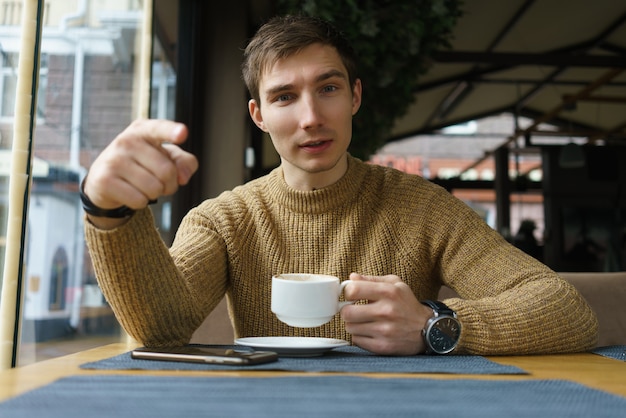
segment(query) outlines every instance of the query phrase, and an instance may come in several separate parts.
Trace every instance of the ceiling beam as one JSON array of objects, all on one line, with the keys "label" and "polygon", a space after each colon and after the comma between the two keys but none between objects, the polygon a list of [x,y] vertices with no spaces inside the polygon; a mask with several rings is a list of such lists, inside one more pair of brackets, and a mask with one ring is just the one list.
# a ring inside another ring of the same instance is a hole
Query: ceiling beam
[{"label": "ceiling beam", "polygon": [[[555,117],[569,105],[577,100],[589,97],[593,91],[599,88],[623,72],[624,70],[620,68],[612,68],[600,77],[576,94],[570,96],[568,101],[564,101],[549,111],[536,118],[530,126],[522,130],[517,130],[502,143],[501,146],[506,146],[514,141],[518,138],[525,135],[530,135],[532,131],[537,130],[541,123],[548,122]],[[496,150],[485,152],[484,156],[474,162],[462,170],[460,175],[476,167],[484,161],[491,157]]]},{"label": "ceiling beam", "polygon": [[626,68],[626,61],[623,56],[619,56],[576,54],[534,53],[507,53],[464,51],[439,51],[433,54],[433,60],[442,63],[463,63],[518,66],[523,65],[559,66],[572,67],[585,67]]},{"label": "ceiling beam", "polygon": [[572,102],[581,101],[593,102],[610,103],[626,104],[626,96],[615,96],[599,95],[595,95],[583,98],[573,99],[573,95],[566,95],[568,94],[562,96],[564,101]]},{"label": "ceiling beam", "polygon": [[[532,85],[543,83],[545,79],[521,78],[485,78],[473,81],[474,84],[488,84],[521,85],[527,84]],[[551,80],[549,85],[564,86],[585,86],[589,84],[588,80],[578,79],[580,80]],[[626,87],[626,81],[612,81],[604,85],[608,87]]]},{"label": "ceiling beam", "polygon": [[548,122],[571,104],[578,100],[584,99],[590,96],[593,91],[601,87],[624,71],[620,68],[612,68],[588,86],[580,91],[576,94],[568,96],[568,98],[548,112],[541,116],[535,119],[532,125],[525,130],[529,132],[537,128],[541,123]]},{"label": "ceiling beam", "polygon": [[[434,122],[432,121],[444,119],[473,91],[473,85],[468,80],[460,80],[437,105],[425,122],[427,126]],[[500,31],[497,35],[490,43],[485,51],[491,53],[500,43],[504,39],[505,39],[530,8],[536,0],[526,0],[511,18],[505,23]],[[479,65],[475,64],[472,70],[477,70]]]},{"label": "ceiling beam", "polygon": [[[606,50],[611,50],[611,47],[619,55],[621,48],[614,45],[606,40],[626,22],[626,13],[623,13],[600,33],[592,38],[582,42],[553,50],[544,52],[544,54],[570,55],[578,53],[579,54],[594,48],[602,48]],[[515,66],[508,63],[487,68],[477,68],[474,65],[473,69],[465,73],[452,76],[429,82],[422,83],[413,91],[416,93],[436,88],[463,80],[468,81],[479,81],[485,76],[507,70]],[[555,73],[559,73],[558,69]]]}]

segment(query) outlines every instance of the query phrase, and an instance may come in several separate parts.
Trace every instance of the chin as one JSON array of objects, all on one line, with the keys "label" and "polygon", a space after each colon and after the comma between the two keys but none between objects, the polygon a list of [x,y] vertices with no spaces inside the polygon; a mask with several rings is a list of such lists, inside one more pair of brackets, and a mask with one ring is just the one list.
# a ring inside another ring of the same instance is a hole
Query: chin
[{"label": "chin", "polygon": [[325,153],[326,154],[310,155],[306,155],[300,160],[304,166],[313,167],[320,167],[331,168],[336,165],[339,159],[336,155]]}]

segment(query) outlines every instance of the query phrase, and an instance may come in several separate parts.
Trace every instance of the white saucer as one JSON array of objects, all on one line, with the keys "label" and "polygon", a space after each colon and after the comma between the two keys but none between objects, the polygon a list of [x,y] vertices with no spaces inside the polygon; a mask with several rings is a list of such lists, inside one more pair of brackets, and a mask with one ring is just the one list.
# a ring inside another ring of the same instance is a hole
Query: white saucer
[{"label": "white saucer", "polygon": [[349,345],[348,341],[338,339],[311,337],[248,337],[235,340],[235,344],[266,350],[273,351],[283,356],[302,357],[319,356],[332,349],[343,346]]}]

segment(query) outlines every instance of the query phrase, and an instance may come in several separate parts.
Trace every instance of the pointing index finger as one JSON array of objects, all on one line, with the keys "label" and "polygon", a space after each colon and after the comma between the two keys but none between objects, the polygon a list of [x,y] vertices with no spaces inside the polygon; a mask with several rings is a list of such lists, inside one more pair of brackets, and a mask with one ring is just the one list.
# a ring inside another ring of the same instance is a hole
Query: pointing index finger
[{"label": "pointing index finger", "polygon": [[161,145],[165,143],[182,144],[187,139],[188,131],[186,126],[181,123],[173,121],[161,119],[140,119],[133,122],[128,129],[131,130],[133,136],[140,137],[154,145]]}]

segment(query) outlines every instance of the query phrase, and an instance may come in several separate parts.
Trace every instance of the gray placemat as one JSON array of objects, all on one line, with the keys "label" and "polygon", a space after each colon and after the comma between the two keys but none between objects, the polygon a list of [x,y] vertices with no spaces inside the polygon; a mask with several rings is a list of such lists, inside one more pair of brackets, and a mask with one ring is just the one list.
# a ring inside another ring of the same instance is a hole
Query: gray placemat
[{"label": "gray placemat", "polygon": [[[277,362],[256,365],[240,366],[172,362],[166,361],[140,360],[132,359],[129,352],[102,360],[81,365],[82,369],[115,370],[270,370],[318,372],[393,373],[440,373],[463,374],[527,374],[524,370],[514,366],[502,365],[480,356],[384,356],[376,355],[357,347],[342,347],[333,350],[319,357],[280,357]],[[236,349],[243,349],[238,345]]]},{"label": "gray placemat", "polygon": [[[600,347],[593,350],[592,349],[592,353],[619,360],[626,361],[626,345],[615,345],[611,346]],[[625,415],[626,417],[626,412]]]},{"label": "gray placemat", "polygon": [[253,417],[257,418],[304,417],[395,417],[461,417],[468,418],[537,417],[546,416],[553,418],[625,417],[626,397],[620,397],[570,382],[555,380],[518,380],[514,381],[415,379],[400,378],[386,379],[351,376],[296,376],[271,378],[127,376],[119,375],[100,375],[96,376],[75,376],[63,379],[0,404],[0,417],[92,418],[217,417]]}]

